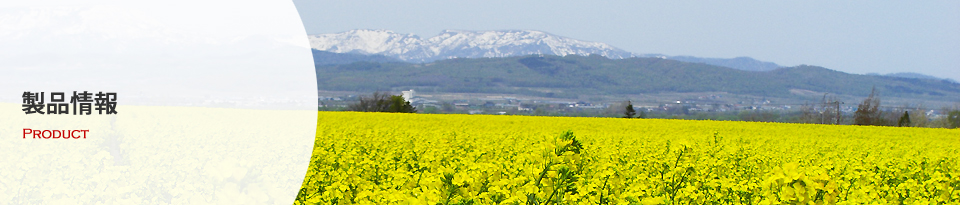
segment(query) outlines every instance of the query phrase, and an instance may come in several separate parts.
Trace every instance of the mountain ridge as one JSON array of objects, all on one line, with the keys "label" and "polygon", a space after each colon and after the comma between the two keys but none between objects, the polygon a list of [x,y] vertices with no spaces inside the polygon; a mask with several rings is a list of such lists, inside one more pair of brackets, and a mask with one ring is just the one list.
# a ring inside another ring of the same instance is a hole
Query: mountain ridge
[{"label": "mountain ridge", "polygon": [[507,30],[483,31],[445,30],[438,35],[427,39],[423,39],[413,34],[402,34],[387,30],[356,29],[340,33],[309,35],[311,47],[318,50],[340,53],[378,54],[397,58],[409,62],[431,62],[436,60],[458,58],[503,57],[536,54],[559,55],[580,55],[599,54],[611,58],[622,58],[635,57],[632,53],[624,51],[604,43],[583,41],[534,30]]},{"label": "mountain ridge", "polygon": [[368,55],[382,55],[413,63],[427,63],[439,60],[457,58],[478,58],[507,57],[529,55],[555,55],[559,56],[572,55],[586,56],[595,54],[612,59],[621,59],[635,57],[659,57],[687,62],[702,63],[751,71],[762,71],[771,70],[782,67],[774,63],[761,61],[746,57],[740,57],[728,59],[716,58],[703,58],[688,56],[669,56],[658,54],[637,54],[626,51],[605,43],[580,40],[535,30],[499,30],[481,31],[459,30],[444,30],[436,36],[425,39],[413,34],[405,34],[382,29],[357,29],[339,33],[307,35],[313,49],[335,53],[348,53]]},{"label": "mountain ridge", "polygon": [[895,73],[882,74],[876,73],[867,73],[866,75],[882,76],[891,77],[903,78],[914,79],[924,79],[941,80],[945,80],[954,82],[958,82],[957,81],[949,78],[941,78],[929,75],[919,73],[911,72],[899,72]]},{"label": "mountain ridge", "polygon": [[804,65],[778,68],[770,71],[747,71],[699,63],[692,63],[660,58],[643,58],[610,59],[598,55],[578,56],[527,55],[497,58],[466,58],[442,60],[430,63],[383,62],[356,62],[348,64],[317,66],[318,90],[354,91],[399,90],[415,89],[437,92],[519,94],[534,96],[566,98],[594,95],[614,95],[673,92],[678,93],[707,92],[723,92],[756,96],[791,98],[801,100],[819,100],[819,96],[802,96],[792,93],[796,90],[803,90],[834,95],[867,96],[875,86],[882,96],[929,101],[960,101],[960,84],[944,80],[918,79],[852,74],[820,67]]}]

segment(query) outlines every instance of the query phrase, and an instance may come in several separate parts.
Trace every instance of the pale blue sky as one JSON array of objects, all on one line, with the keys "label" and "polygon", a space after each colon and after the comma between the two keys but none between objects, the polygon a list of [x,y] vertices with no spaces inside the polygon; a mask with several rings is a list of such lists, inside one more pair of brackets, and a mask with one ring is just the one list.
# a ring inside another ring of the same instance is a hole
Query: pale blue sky
[{"label": "pale blue sky", "polygon": [[873,73],[914,72],[960,80],[960,1],[681,1],[365,1],[328,1],[294,0],[308,34],[333,33],[354,29],[387,29],[402,33],[414,33],[425,39],[434,36],[446,29],[481,30],[526,29],[539,30],[576,39],[603,42],[628,51],[642,54],[653,53],[725,58],[747,56],[788,66],[803,64],[816,65],[851,73]]}]

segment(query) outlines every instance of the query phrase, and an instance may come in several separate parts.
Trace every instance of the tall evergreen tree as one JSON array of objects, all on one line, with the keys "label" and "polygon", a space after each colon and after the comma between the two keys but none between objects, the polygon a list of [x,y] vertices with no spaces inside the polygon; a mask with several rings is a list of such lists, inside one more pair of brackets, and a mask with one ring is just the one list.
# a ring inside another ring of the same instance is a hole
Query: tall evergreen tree
[{"label": "tall evergreen tree", "polygon": [[634,118],[632,117],[636,115],[636,112],[632,105],[631,101],[628,101],[626,106],[625,109],[625,117],[623,118]]},{"label": "tall evergreen tree", "polygon": [[911,126],[911,123],[908,111],[904,111],[904,114],[900,118],[898,122],[898,127],[903,127],[907,126],[907,127]]}]

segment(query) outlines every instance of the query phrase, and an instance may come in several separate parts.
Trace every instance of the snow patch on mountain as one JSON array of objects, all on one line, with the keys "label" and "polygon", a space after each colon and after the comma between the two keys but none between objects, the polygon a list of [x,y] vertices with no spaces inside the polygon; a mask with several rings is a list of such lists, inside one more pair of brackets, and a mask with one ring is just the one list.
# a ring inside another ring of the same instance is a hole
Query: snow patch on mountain
[{"label": "snow patch on mountain", "polygon": [[312,48],[323,51],[338,53],[378,54],[392,57],[411,62],[427,62],[444,59],[457,58],[469,58],[502,57],[538,54],[565,56],[566,55],[579,55],[584,56],[594,54],[616,59],[635,57],[636,55],[604,43],[583,41],[533,30],[472,31],[452,30],[446,30],[434,37],[425,40],[413,34],[402,34],[387,30],[375,30],[361,29],[332,34],[309,35],[309,40]]}]

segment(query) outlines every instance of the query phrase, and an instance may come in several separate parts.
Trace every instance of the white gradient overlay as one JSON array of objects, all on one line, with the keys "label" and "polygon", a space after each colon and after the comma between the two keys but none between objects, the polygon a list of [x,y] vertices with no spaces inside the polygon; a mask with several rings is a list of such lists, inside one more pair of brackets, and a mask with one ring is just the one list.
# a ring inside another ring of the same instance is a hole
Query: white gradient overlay
[{"label": "white gradient overlay", "polygon": [[[308,165],[314,140],[317,120],[316,77],[305,31],[292,1],[174,1],[25,1],[0,4],[0,165],[0,203],[19,204],[291,204],[298,192]],[[117,115],[71,115],[25,114],[21,109],[23,92],[45,92],[48,103],[51,92],[74,92],[117,92]],[[23,133],[23,129],[48,130],[89,130],[86,139],[36,139]]]}]

